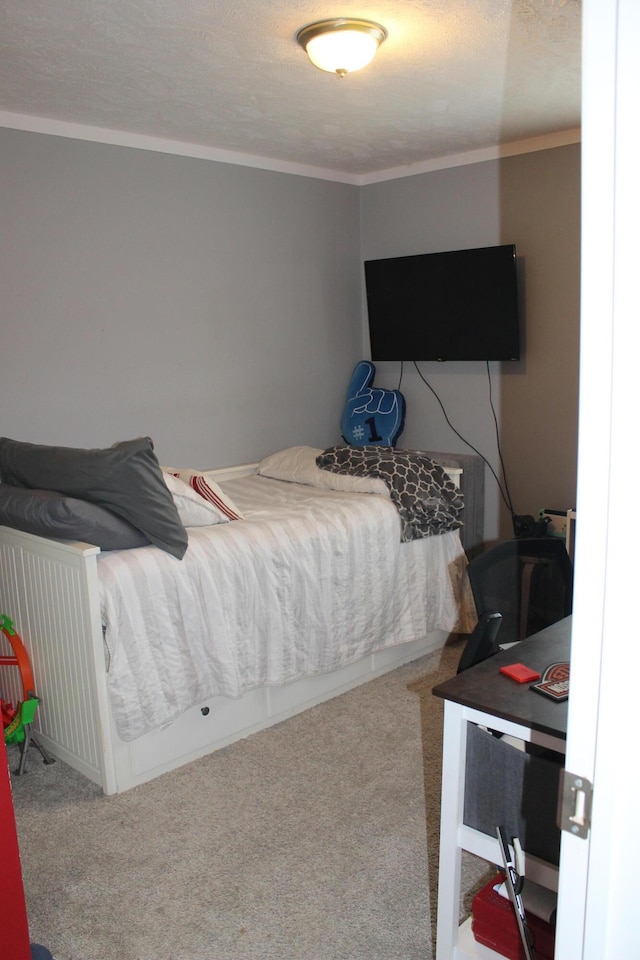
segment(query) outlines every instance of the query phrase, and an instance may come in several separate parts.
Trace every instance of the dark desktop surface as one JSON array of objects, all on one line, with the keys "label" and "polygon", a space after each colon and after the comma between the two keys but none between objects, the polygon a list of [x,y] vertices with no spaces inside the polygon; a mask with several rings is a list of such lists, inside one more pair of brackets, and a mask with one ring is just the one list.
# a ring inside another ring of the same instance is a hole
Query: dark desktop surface
[{"label": "dark desktop surface", "polygon": [[568,701],[555,702],[533,691],[531,683],[519,683],[500,673],[500,667],[520,662],[542,674],[552,663],[570,661],[571,617],[567,617],[553,625],[440,684],[432,690],[434,695],[550,735],[566,739]]}]

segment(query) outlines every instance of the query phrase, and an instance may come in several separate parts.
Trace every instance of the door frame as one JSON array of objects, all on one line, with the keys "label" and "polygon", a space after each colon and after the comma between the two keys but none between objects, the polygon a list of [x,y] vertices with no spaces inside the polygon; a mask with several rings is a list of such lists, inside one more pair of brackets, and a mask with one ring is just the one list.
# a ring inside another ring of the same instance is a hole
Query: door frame
[{"label": "door frame", "polygon": [[640,151],[637,92],[640,88],[640,4],[635,0],[585,0],[583,42],[582,248],[579,436],[575,584],[566,769],[594,783],[590,838],[584,840],[563,832],[561,848],[556,956],[562,960],[603,960],[636,955],[637,929],[633,900],[638,884],[636,863],[640,861],[640,834],[632,822],[640,786],[640,767],[634,755],[640,689],[635,668],[638,646],[633,599],[638,590],[636,553],[633,533],[632,464],[637,458],[640,340],[639,273],[640,180],[635,168]]}]

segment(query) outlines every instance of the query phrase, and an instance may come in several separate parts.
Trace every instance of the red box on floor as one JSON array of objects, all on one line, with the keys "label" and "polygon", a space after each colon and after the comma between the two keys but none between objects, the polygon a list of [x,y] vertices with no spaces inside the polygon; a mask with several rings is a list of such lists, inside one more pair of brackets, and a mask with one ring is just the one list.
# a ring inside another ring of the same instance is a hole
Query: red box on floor
[{"label": "red box on floor", "polygon": [[[504,882],[504,875],[498,874],[475,895],[472,902],[472,928],[474,939],[510,960],[526,960],[521,941],[513,906],[509,900],[497,893],[494,888]],[[536,960],[554,960],[555,935],[554,928],[548,923],[528,912],[527,921],[534,945]]]}]

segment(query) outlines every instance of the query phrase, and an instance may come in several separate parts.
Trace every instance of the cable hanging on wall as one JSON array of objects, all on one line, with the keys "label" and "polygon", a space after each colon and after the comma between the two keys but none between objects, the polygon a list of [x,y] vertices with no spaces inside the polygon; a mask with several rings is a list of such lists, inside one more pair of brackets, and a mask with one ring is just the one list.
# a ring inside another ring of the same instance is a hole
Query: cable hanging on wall
[{"label": "cable hanging on wall", "polygon": [[418,365],[418,361],[413,361],[416,371],[421,379],[431,392],[440,406],[446,422],[450,428],[463,443],[477,454],[488,467],[495,479],[502,498],[510,514],[515,527],[516,514],[514,510],[507,480],[506,470],[501,448],[498,422],[492,395],[492,382],[489,362],[486,362],[487,375],[489,386],[489,401],[494,421],[499,459],[502,470],[504,481],[504,486],[489,460],[469,441],[461,434],[451,422],[441,399],[436,391],[423,374]]}]

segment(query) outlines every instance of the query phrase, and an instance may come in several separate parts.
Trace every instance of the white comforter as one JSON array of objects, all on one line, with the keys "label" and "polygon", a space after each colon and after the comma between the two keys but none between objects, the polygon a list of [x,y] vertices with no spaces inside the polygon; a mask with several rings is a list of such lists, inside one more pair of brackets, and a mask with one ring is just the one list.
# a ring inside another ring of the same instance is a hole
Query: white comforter
[{"label": "white comforter", "polygon": [[102,614],[109,657],[109,682],[114,717],[120,737],[127,741],[170,722],[190,707],[216,694],[236,699],[252,687],[287,683],[302,677],[327,672],[385,647],[422,638],[430,629],[469,630],[468,610],[459,611],[460,579],[466,561],[457,531],[400,544],[400,520],[391,500],[381,495],[344,493],[254,476],[223,485],[245,516],[245,520],[189,529],[189,547],[182,562],[153,546],[101,554],[98,559]]}]

